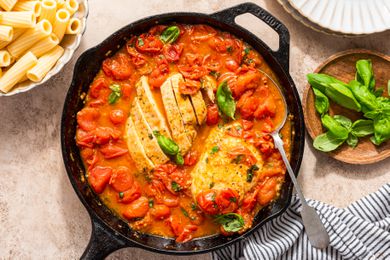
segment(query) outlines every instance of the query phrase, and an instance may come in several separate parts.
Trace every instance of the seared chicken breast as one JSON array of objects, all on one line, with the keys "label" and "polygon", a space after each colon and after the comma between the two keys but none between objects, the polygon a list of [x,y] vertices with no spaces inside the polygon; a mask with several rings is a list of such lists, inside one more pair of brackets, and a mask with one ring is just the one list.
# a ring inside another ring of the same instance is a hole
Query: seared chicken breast
[{"label": "seared chicken breast", "polygon": [[205,104],[201,91],[199,91],[195,94],[190,96],[191,102],[196,116],[197,122],[199,126],[203,124],[206,118],[207,112],[206,104]]}]

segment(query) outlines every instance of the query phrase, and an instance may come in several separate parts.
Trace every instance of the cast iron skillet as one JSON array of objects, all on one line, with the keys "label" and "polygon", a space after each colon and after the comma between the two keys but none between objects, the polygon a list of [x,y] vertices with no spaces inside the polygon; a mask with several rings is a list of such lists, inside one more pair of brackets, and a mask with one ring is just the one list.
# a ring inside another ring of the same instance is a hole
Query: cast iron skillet
[{"label": "cast iron skillet", "polygon": [[[303,115],[299,97],[293,81],[289,74],[289,34],[287,28],[278,20],[257,5],[250,3],[244,3],[210,15],[199,13],[170,13],[153,16],[135,22],[126,26],[113,34],[99,45],[83,53],[76,63],[72,82],[67,94],[62,115],[61,138],[63,158],[69,178],[79,198],[89,212],[92,224],[92,236],[81,259],[102,259],[115,250],[126,247],[136,247],[160,253],[173,254],[177,255],[203,253],[221,248],[246,237],[265,223],[285,211],[290,202],[293,187],[290,179],[287,174],[279,199],[270,206],[260,211],[256,217],[252,228],[244,234],[228,237],[217,235],[196,239],[182,244],[174,242],[175,240],[141,233],[131,230],[125,222],[109,210],[91,190],[84,176],[85,170],[75,141],[76,125],[76,114],[83,106],[83,100],[80,95],[87,92],[90,84],[100,68],[102,61],[107,57],[107,53],[115,53],[131,34],[138,34],[146,31],[151,27],[159,23],[169,23],[173,22],[182,23],[207,24],[224,31],[228,31],[253,46],[264,58],[278,77],[280,83],[284,89],[289,111],[294,117],[293,130],[295,134],[293,142],[291,164],[296,175],[299,171],[304,147],[304,130]],[[245,13],[250,13],[263,21],[279,34],[279,51],[273,51],[263,42],[250,32],[235,23],[235,17]]]}]

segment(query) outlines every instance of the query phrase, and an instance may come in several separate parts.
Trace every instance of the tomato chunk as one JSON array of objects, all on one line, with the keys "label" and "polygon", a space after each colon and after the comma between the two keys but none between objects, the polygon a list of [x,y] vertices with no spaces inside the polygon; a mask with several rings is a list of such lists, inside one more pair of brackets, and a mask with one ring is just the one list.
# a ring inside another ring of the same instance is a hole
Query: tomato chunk
[{"label": "tomato chunk", "polygon": [[265,205],[272,201],[276,196],[277,190],[277,179],[274,177],[272,178],[267,179],[259,190],[257,197],[257,199],[260,205]]},{"label": "tomato chunk", "polygon": [[96,121],[99,117],[100,116],[99,111],[97,108],[93,108],[85,107],[77,113],[77,118],[78,126],[82,129],[86,131],[90,131],[96,128],[97,127],[97,123]]},{"label": "tomato chunk", "polygon": [[136,49],[141,52],[149,53],[153,54],[158,53],[162,50],[163,46],[163,44],[159,38],[159,37],[156,36],[151,34],[143,34],[139,36],[136,41]]},{"label": "tomato chunk", "polygon": [[207,107],[207,113],[206,124],[210,126],[218,123],[219,117],[218,108],[216,104],[212,104]]},{"label": "tomato chunk", "polygon": [[119,168],[115,169],[114,170],[111,178],[109,183],[115,190],[119,192],[123,192],[131,188],[134,183],[134,178],[129,168],[125,166],[120,166]]},{"label": "tomato chunk", "polygon": [[215,202],[216,197],[217,193],[215,190],[210,189],[210,190],[203,191],[197,195],[196,199],[199,207],[200,207],[201,210],[208,214],[213,215],[218,214],[219,211],[218,206]]},{"label": "tomato chunk", "polygon": [[104,158],[109,159],[115,158],[123,155],[127,153],[128,151],[128,150],[112,144],[110,143],[100,149],[100,152],[103,154]]},{"label": "tomato chunk", "polygon": [[169,68],[168,61],[165,59],[159,59],[158,62],[157,66],[151,73],[148,80],[151,87],[157,88],[161,87],[161,86],[168,77],[169,73]]},{"label": "tomato chunk", "polygon": [[123,192],[119,192],[118,195],[118,202],[124,203],[127,204],[132,202],[137,199],[141,197],[141,188],[137,181],[134,181],[134,182],[130,189],[127,190]]},{"label": "tomato chunk", "polygon": [[92,98],[98,98],[100,94],[100,90],[106,88],[108,88],[108,84],[105,78],[98,78],[92,83],[90,87],[89,94]]},{"label": "tomato chunk", "polygon": [[116,124],[120,124],[124,122],[126,118],[125,117],[124,111],[120,109],[115,109],[110,112],[110,119],[112,123]]},{"label": "tomato chunk", "polygon": [[108,167],[97,166],[95,167],[89,171],[88,178],[89,182],[91,185],[94,191],[99,194],[103,192],[106,186],[109,182],[112,174],[112,168]]},{"label": "tomato chunk", "polygon": [[154,205],[150,212],[153,217],[157,219],[164,219],[170,216],[171,212],[169,207],[163,204],[157,204],[159,205]]},{"label": "tomato chunk", "polygon": [[130,57],[123,53],[120,53],[114,56],[115,57],[107,58],[103,63],[103,70],[105,74],[109,77],[111,77],[116,80],[124,80],[130,78],[133,72],[133,68],[131,62]]},{"label": "tomato chunk", "polygon": [[197,151],[190,151],[185,155],[184,160],[184,165],[188,166],[192,166],[198,161],[199,157],[199,155]]},{"label": "tomato chunk", "polygon": [[147,198],[142,196],[143,197],[140,197],[136,200],[129,204],[123,213],[123,216],[127,219],[131,220],[132,219],[145,217],[144,216],[148,213],[149,209],[148,200]]},{"label": "tomato chunk", "polygon": [[179,60],[182,52],[183,50],[183,46],[181,43],[180,45],[176,44],[170,45],[172,44],[166,44],[163,48],[163,53],[166,58],[169,62],[175,62]]},{"label": "tomato chunk", "polygon": [[218,191],[218,194],[215,199],[215,202],[218,206],[220,210],[220,213],[224,214],[233,212],[238,208],[238,204],[239,196],[237,192],[229,188],[227,188],[222,190]]}]

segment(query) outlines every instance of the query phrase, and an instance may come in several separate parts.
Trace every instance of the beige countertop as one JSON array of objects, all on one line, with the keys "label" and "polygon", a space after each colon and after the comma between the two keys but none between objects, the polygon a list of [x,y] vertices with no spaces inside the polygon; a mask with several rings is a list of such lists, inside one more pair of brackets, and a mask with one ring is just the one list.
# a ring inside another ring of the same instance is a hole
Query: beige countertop
[{"label": "beige countertop", "polygon": [[[81,255],[88,242],[91,230],[89,216],[74,192],[67,177],[63,163],[60,148],[60,119],[65,95],[70,84],[73,67],[78,56],[87,49],[99,43],[117,29],[138,19],[154,14],[176,11],[189,11],[211,13],[244,1],[226,0],[213,1],[201,0],[138,1],[134,0],[92,0],[90,4],[90,12],[86,31],[80,47],[72,60],[61,73],[45,84],[29,92],[6,98],[0,98],[0,254],[0,259],[76,259]],[[343,207],[378,188],[390,180],[390,161],[386,160],[373,165],[363,166],[354,166],[338,162],[314,150],[308,137],[304,157],[299,177],[300,182],[307,197],[321,200],[339,207]],[[312,31],[293,19],[276,1],[268,0],[253,1],[265,8],[278,18],[288,27],[291,37],[290,72],[301,94],[305,83],[305,74],[311,72],[325,59],[336,52],[353,48],[366,48],[390,54],[390,30],[384,33],[358,38],[344,38],[331,36]],[[163,256],[137,249],[123,249],[111,255],[110,259],[128,258],[135,259],[172,259],[172,256]],[[247,16],[239,19],[245,27],[256,33],[260,37],[274,44],[276,39],[255,19]],[[209,254],[200,256],[186,257],[179,259],[209,259]]]}]

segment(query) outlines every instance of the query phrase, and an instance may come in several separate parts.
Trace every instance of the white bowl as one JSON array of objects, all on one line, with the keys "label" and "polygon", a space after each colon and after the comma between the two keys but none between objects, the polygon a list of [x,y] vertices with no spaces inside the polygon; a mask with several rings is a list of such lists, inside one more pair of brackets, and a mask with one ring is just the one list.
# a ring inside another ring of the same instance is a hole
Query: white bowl
[{"label": "white bowl", "polygon": [[17,85],[7,93],[0,92],[0,96],[11,96],[20,93],[28,91],[46,82],[53,76],[60,72],[65,65],[70,61],[74,53],[80,45],[81,39],[86,29],[86,22],[89,11],[88,0],[79,0],[79,10],[75,13],[73,17],[78,17],[81,21],[81,30],[79,34],[75,35],[66,35],[63,39],[60,44],[64,49],[64,53],[62,57],[58,61],[56,64],[40,82],[33,82],[28,80]]},{"label": "white bowl", "polygon": [[311,21],[323,27],[333,31],[348,34],[354,34],[358,35],[375,33],[384,31],[390,29],[390,0],[288,0],[295,9]]}]

